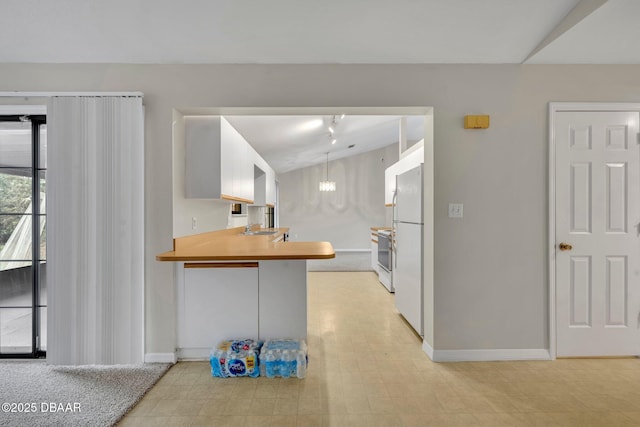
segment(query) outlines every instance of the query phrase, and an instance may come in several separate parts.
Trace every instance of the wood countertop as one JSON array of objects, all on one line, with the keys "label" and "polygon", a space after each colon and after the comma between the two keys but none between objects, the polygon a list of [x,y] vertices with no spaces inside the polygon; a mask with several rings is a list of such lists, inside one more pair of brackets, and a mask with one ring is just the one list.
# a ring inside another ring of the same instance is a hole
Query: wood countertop
[{"label": "wood countertop", "polygon": [[[273,242],[289,230],[288,228],[267,229],[278,231],[271,235],[242,235],[246,227],[238,227],[229,229],[199,234],[173,239],[174,250],[156,255],[156,261],[206,261],[229,260],[275,260],[298,259],[328,259],[335,258],[335,252],[330,242],[297,242],[285,241]],[[265,230],[253,229],[253,231],[263,231]]]},{"label": "wood countertop", "polygon": [[371,227],[370,230],[376,232],[382,230],[392,230],[392,228],[390,227]]}]

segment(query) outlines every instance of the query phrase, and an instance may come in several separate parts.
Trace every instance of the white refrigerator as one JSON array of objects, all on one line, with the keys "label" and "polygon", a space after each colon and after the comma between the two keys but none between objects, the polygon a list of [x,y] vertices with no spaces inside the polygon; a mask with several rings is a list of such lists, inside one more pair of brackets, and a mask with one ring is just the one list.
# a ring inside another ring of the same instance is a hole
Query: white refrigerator
[{"label": "white refrigerator", "polygon": [[423,164],[401,174],[396,177],[396,187],[393,223],[395,240],[393,256],[394,262],[392,272],[395,291],[395,304],[398,310],[419,335],[423,337],[423,191]]}]

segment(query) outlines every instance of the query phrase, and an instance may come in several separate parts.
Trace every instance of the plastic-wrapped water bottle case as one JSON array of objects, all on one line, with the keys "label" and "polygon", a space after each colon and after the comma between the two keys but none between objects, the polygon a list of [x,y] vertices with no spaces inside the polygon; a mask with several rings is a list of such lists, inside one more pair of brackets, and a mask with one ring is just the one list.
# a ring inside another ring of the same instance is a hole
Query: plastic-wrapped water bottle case
[{"label": "plastic-wrapped water bottle case", "polygon": [[286,378],[294,377],[305,378],[308,361],[307,348],[304,340],[283,339],[260,341],[247,339],[241,340],[224,341],[211,351],[210,360],[212,376],[227,378],[225,377],[248,376],[252,377],[263,376],[271,378],[279,377]]}]

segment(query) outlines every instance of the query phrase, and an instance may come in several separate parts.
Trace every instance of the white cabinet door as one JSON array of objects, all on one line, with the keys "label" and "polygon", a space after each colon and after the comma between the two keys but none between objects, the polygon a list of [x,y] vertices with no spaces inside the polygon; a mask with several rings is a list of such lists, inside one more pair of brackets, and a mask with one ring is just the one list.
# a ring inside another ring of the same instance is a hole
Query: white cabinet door
[{"label": "white cabinet door", "polygon": [[223,192],[222,198],[226,198],[247,203],[253,203],[253,157],[250,157],[252,148],[237,130],[231,126],[226,119],[221,118],[221,132],[222,150],[223,156],[221,166],[221,174],[228,180],[231,176],[231,187],[228,194]]},{"label": "white cabinet door", "polygon": [[228,262],[230,263],[185,263],[183,270],[184,274],[183,286],[178,288],[180,308],[178,314],[178,347],[190,351],[186,356],[204,357],[213,346],[226,339],[258,338],[258,262],[246,263]]},{"label": "white cabinet door", "polygon": [[236,153],[234,150],[235,144],[233,141],[232,136],[231,125],[223,118],[221,118],[220,144],[221,160],[219,165],[219,169],[221,186],[220,192],[221,196],[234,196],[234,160]]},{"label": "white cabinet door", "polygon": [[268,165],[262,158],[252,147],[250,147],[251,155],[254,165],[253,173],[254,181],[253,185],[254,191],[253,198],[254,202],[253,205],[258,206],[266,206],[267,173]]},{"label": "white cabinet door", "polygon": [[253,149],[244,139],[240,134],[238,134],[239,138],[235,148],[236,153],[233,165],[234,169],[234,196],[248,201],[246,203],[253,203],[254,199],[254,164],[252,154]]},{"label": "white cabinet door", "polygon": [[185,129],[185,198],[191,198],[212,199],[221,197],[221,188],[223,189],[222,193],[229,193],[232,180],[230,165],[230,153],[222,149],[221,142],[221,123],[220,116],[204,116],[202,117],[185,117],[184,121]]},{"label": "white cabinet door", "polygon": [[266,186],[266,204],[268,205],[275,206],[276,202],[276,178],[274,170],[270,167],[267,167]]}]

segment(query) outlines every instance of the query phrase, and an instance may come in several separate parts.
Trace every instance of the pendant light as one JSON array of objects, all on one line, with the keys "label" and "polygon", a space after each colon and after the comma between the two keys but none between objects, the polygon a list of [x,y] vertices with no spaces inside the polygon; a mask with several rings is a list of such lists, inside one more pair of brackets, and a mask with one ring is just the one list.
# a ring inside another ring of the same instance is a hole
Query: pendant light
[{"label": "pendant light", "polygon": [[319,190],[323,192],[335,192],[336,190],[336,185],[335,181],[329,181],[328,174],[328,168],[329,154],[327,151],[326,156],[327,154],[326,169],[326,180],[319,183]]}]

